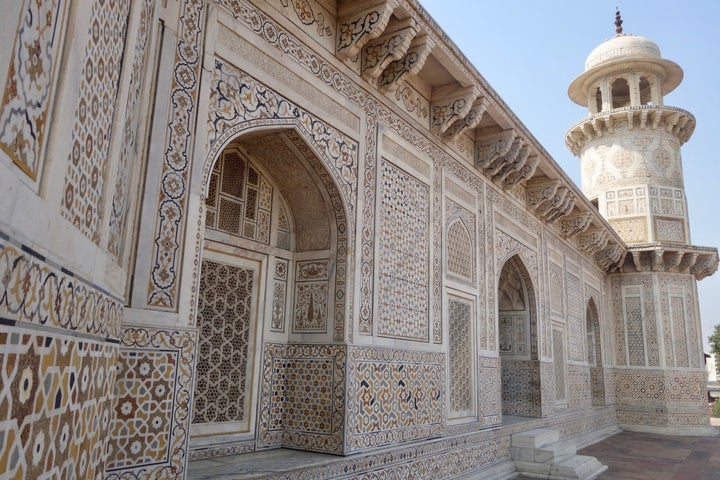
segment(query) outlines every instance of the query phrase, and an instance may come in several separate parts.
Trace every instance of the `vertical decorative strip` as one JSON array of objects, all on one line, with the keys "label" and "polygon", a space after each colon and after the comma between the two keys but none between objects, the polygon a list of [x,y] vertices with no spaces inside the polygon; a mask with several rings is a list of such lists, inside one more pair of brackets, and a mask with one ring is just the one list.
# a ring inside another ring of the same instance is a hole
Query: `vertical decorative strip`
[{"label": "vertical decorative strip", "polygon": [[130,2],[110,2],[96,1],[93,5],[90,21],[89,40],[86,46],[81,76],[80,95],[75,112],[70,154],[65,179],[64,196],[61,209],[64,216],[97,245],[100,240],[100,228],[102,220],[102,203],[108,164],[108,157],[119,78],[121,70]]},{"label": "vertical decorative strip", "polygon": [[25,0],[22,9],[7,76],[0,112],[0,147],[24,173],[36,181],[42,161],[42,155],[56,69],[63,29],[61,23],[67,2],[60,0],[37,1]]},{"label": "vertical decorative strip", "polygon": [[157,211],[158,216],[152,255],[152,264],[148,290],[147,304],[154,307],[173,309],[177,307],[177,291],[180,269],[178,253],[181,249],[183,227],[186,215],[187,201],[186,189],[190,171],[190,161],[191,139],[199,90],[198,86],[201,64],[200,60],[201,28],[204,22],[203,18],[204,2],[200,0],[186,0],[180,19],[179,41],[177,45],[174,70],[171,84],[170,121],[167,128],[167,146],[163,160]]},{"label": "vertical decorative strip", "polygon": [[138,156],[138,144],[137,139],[141,110],[137,108],[143,87],[147,61],[147,46],[151,31],[151,27],[154,5],[154,0],[143,0],[141,7],[140,18],[132,67],[123,131],[122,151],[118,161],[115,189],[113,194],[111,216],[109,220],[109,235],[107,248],[110,253],[117,257],[120,253],[123,239],[125,219],[128,206],[128,184],[131,172]]},{"label": "vertical decorative strip", "polygon": [[362,235],[361,254],[360,315],[358,325],[359,334],[372,335],[373,297],[374,248],[375,238],[375,200],[377,157],[377,130],[378,126],[377,111],[377,106],[373,101],[367,100],[365,111],[365,158],[363,186],[364,198],[364,205],[362,215]]}]

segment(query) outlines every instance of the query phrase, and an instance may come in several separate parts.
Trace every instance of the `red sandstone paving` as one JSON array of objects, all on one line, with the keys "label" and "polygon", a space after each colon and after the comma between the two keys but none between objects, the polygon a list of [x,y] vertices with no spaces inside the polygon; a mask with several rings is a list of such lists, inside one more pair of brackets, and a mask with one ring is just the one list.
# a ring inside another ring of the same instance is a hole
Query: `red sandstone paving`
[{"label": "red sandstone paving", "polygon": [[720,480],[720,437],[676,437],[634,432],[621,432],[621,433],[579,451],[579,454],[595,456],[602,463],[608,466],[608,471],[599,477],[600,480]]},{"label": "red sandstone paving", "polygon": [[[600,480],[720,480],[720,436],[712,437],[676,437],[634,432],[622,432],[581,450],[578,454],[594,456],[602,463],[608,466],[608,470],[597,478]],[[526,477],[517,477],[521,480]]]}]

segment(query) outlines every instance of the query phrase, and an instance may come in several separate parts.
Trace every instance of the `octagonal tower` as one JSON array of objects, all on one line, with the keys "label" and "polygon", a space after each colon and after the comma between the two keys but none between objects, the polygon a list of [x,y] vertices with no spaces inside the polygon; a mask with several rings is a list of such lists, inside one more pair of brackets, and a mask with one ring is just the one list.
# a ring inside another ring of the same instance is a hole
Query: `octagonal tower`
[{"label": "octagonal tower", "polygon": [[680,148],[691,136],[695,127],[695,117],[683,109],[664,105],[664,97],[680,84],[684,73],[676,63],[662,58],[658,46],[644,37],[623,34],[619,26],[619,33],[593,50],[586,60],[584,72],[573,81],[569,89],[570,99],[588,108],[590,116],[572,127],[566,135],[566,142],[571,151],[581,159],[582,190],[591,200],[596,201],[599,210],[628,244],[656,242],[690,243],[687,209],[683,180]]},{"label": "octagonal tower", "polygon": [[626,255],[609,272],[607,287],[612,301],[608,314],[613,319],[604,322],[609,341],[605,348],[614,353],[616,406],[618,421],[625,429],[678,434],[712,434],[707,409],[702,336],[696,282],[718,270],[717,249],[691,246],[680,149],[695,129],[695,118],[686,110],[664,105],[664,97],[680,84],[684,73],[676,63],[662,58],[658,46],[647,38],[623,34],[620,13],[616,12],[616,36],[600,44],[587,58],[584,71],[569,86],[569,96],[575,102],[588,108],[590,114],[566,133],[567,147],[581,159],[582,189],[627,245]]}]

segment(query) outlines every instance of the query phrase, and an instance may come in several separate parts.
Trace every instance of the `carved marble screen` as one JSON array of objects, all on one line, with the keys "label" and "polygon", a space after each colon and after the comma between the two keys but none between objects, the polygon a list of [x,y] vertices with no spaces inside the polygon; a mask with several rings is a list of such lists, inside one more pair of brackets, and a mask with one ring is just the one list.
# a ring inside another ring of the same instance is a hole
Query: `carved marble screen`
[{"label": "carved marble screen", "polygon": [[200,435],[247,432],[251,425],[253,365],[259,262],[242,259],[218,261],[206,258],[202,264],[197,322],[198,332],[197,377],[192,420],[194,433]]}]

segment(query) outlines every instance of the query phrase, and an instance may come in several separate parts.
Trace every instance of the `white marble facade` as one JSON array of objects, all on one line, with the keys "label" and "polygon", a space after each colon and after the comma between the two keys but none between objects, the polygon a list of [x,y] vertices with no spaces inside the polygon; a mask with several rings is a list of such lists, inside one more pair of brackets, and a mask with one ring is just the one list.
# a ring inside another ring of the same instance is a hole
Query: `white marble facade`
[{"label": "white marble facade", "polygon": [[568,131],[567,144],[583,163],[583,191],[573,184],[416,0],[276,0],[94,1],[88,10],[62,0],[40,3],[24,0],[7,7],[0,32],[9,47],[0,53],[0,201],[0,348],[3,369],[0,406],[0,478],[188,478],[188,462],[246,453],[247,465],[267,457],[302,468],[303,478],[369,478],[380,471],[389,478],[403,478],[409,470],[427,479],[471,475],[508,479],[514,475],[510,435],[539,427],[553,426],[563,438],[586,444],[623,428],[693,434],[709,432],[696,282],[718,269],[717,250],[691,245],[679,150],[694,128],[692,114],[662,103],[663,94],[679,85],[677,65],[661,58],[653,42],[622,34],[597,48],[571,89],[571,99],[589,108],[589,116]]}]

